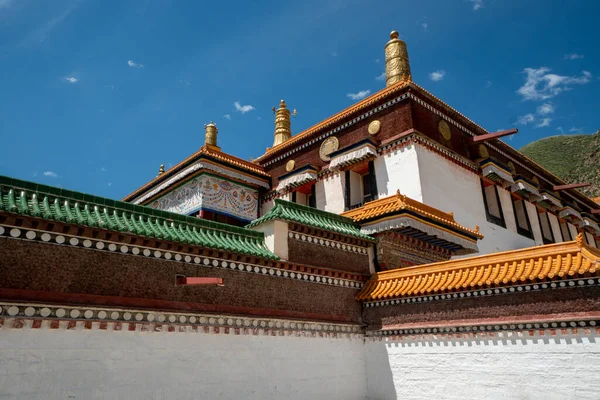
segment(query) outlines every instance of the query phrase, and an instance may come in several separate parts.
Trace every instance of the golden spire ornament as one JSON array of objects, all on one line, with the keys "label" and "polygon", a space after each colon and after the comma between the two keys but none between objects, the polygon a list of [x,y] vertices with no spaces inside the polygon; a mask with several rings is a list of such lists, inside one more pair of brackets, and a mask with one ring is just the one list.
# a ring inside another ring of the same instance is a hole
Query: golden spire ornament
[{"label": "golden spire ornament", "polygon": [[293,114],[291,114],[284,100],[281,100],[277,110],[274,106],[272,110],[275,114],[275,125],[274,140],[273,147],[274,147],[290,139],[292,135],[291,128],[291,115],[296,116],[298,111],[293,110]]},{"label": "golden spire ornament", "polygon": [[205,145],[207,145],[215,148],[220,149],[218,145],[217,144],[217,139],[218,129],[215,123],[211,121],[209,124],[204,124],[205,130]]},{"label": "golden spire ornament", "polygon": [[412,80],[406,43],[399,39],[399,33],[393,30],[390,34],[390,39],[385,46],[385,66],[386,86],[389,86],[401,81],[410,81]]},{"label": "golden spire ornament", "polygon": [[165,173],[165,168],[163,164],[161,164],[159,168],[158,176],[159,176]]}]

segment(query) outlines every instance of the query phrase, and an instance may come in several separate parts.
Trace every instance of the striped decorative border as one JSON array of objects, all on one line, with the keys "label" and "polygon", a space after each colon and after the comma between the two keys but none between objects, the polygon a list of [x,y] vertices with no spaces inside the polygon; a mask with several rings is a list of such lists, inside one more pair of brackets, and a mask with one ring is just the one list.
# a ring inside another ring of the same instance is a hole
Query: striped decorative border
[{"label": "striped decorative border", "polygon": [[365,341],[369,342],[386,341],[445,341],[459,339],[489,339],[512,340],[523,339],[535,337],[549,337],[573,335],[589,335],[593,333],[600,334],[600,320],[569,320],[571,321],[525,323],[463,326],[403,329],[394,329],[378,331],[368,331],[365,335]]},{"label": "striped decorative border", "polygon": [[87,307],[80,307],[0,302],[0,329],[40,329],[87,330],[91,329],[120,331],[155,332],[198,332],[220,334],[315,337],[361,339],[363,335],[360,325],[316,322],[294,320],[186,313],[177,313],[156,311]]},{"label": "striped decorative border", "polygon": [[8,237],[16,239],[24,239],[32,241],[39,241],[51,244],[85,248],[91,250],[125,254],[135,256],[160,259],[169,261],[200,265],[210,268],[220,268],[241,271],[239,272],[253,273],[297,280],[320,284],[357,289],[362,288],[364,282],[303,272],[293,271],[265,266],[191,254],[130,245],[69,235],[59,234],[31,229],[24,229],[0,225],[0,237]]},{"label": "striped decorative border", "polygon": [[534,291],[572,287],[600,286],[600,278],[582,278],[584,279],[562,280],[559,282],[549,282],[529,284],[498,288],[477,289],[473,290],[450,293],[434,294],[393,299],[365,302],[363,303],[365,307],[373,307],[390,306],[409,303],[418,303],[436,301],[440,301],[455,300],[459,298],[480,297],[484,297],[521,292]]},{"label": "striped decorative border", "polygon": [[297,232],[291,231],[287,234],[289,238],[327,247],[337,248],[344,251],[353,252],[365,255],[368,254],[368,248],[361,246],[349,244],[342,242],[333,240]]}]

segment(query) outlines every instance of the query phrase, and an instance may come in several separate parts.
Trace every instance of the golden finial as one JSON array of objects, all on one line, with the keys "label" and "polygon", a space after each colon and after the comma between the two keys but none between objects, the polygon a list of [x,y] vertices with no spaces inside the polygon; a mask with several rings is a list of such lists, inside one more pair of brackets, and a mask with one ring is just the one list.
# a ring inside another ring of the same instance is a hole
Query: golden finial
[{"label": "golden finial", "polygon": [[576,237],[576,242],[579,247],[583,247],[584,243],[584,233],[580,231]]},{"label": "golden finial", "polygon": [[161,164],[159,168],[159,172],[158,174],[159,176],[165,173],[165,168],[163,164]]},{"label": "golden finial", "polygon": [[399,35],[397,31],[392,31],[390,34],[390,40],[385,46],[385,62],[386,86],[392,85],[400,81],[410,81],[412,80],[406,43],[399,39]]},{"label": "golden finial", "polygon": [[475,233],[479,233],[480,231],[480,227],[477,225],[475,228]]},{"label": "golden finial", "polygon": [[[274,140],[273,147],[274,147],[290,139],[292,135],[291,128],[290,112],[286,105],[285,101],[282,99],[277,110],[274,106],[272,109],[275,114],[275,125]],[[296,116],[297,112],[295,109],[293,115]]]},{"label": "golden finial", "polygon": [[211,146],[217,149],[220,149],[217,144],[217,139],[218,129],[215,123],[211,121],[209,124],[204,124],[205,130],[205,145]]}]

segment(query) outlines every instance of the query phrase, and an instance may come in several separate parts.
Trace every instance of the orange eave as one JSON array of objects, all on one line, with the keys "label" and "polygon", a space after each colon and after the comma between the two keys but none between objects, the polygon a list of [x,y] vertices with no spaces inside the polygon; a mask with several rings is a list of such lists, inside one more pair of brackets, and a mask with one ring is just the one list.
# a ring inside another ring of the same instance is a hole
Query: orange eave
[{"label": "orange eave", "polygon": [[480,239],[484,238],[479,232],[479,226],[474,230],[465,227],[455,222],[454,217],[452,213],[447,213],[403,195],[402,196],[398,190],[397,194],[369,202],[361,207],[344,212],[341,215],[351,218],[357,223],[378,218],[383,218],[389,215],[402,210],[407,210],[415,212],[415,213],[468,233]]},{"label": "orange eave", "polygon": [[223,152],[215,146],[204,145],[201,149],[194,153],[165,172],[150,181],[130,194],[124,197],[122,201],[129,201],[136,197],[149,188],[173,175],[181,167],[195,160],[203,155],[208,155],[222,162],[245,170],[252,174],[259,175],[267,179],[271,176],[265,172],[264,168],[261,166]]},{"label": "orange eave", "polygon": [[580,233],[575,241],[501,252],[480,256],[422,265],[377,273],[373,275],[356,297],[359,301],[372,301],[483,288],[515,285],[531,282],[566,279],[596,273],[600,267],[600,251],[584,244],[583,237]]}]

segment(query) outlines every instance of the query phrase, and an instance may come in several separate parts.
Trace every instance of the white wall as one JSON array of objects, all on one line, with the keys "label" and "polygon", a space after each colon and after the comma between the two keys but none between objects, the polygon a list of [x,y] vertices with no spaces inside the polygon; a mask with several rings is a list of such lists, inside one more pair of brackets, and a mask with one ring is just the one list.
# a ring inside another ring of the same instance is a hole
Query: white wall
[{"label": "white wall", "polygon": [[481,254],[482,254],[534,246],[535,242],[517,233],[512,208],[510,197],[506,191],[500,190],[499,195],[508,229],[502,227],[487,221],[479,176],[427,149],[418,145],[417,150],[419,172],[422,190],[422,202],[446,212],[454,212],[456,222],[468,228],[474,229],[478,225],[485,238],[477,243]]},{"label": "white wall", "polygon": [[366,394],[366,378],[363,340],[267,336],[241,336],[220,334],[178,333],[78,330],[71,331],[39,329],[22,330],[2,330],[0,337],[0,399],[105,399],[109,400],[134,399],[364,399]]},{"label": "white wall", "polygon": [[345,183],[343,174],[337,173],[329,176],[325,179],[317,182],[316,193],[316,205],[318,209],[338,214],[344,212],[344,191]]},{"label": "white wall", "polygon": [[383,156],[377,157],[374,162],[374,166],[379,197],[380,198],[396,194],[397,190],[415,200],[422,201],[420,172],[416,149],[414,145],[409,146],[395,150]]},{"label": "white wall", "polygon": [[354,206],[363,202],[363,197],[362,178],[359,174],[353,171],[349,171],[350,191],[350,206]]},{"label": "white wall", "polygon": [[289,230],[287,222],[278,220],[271,220],[249,229],[256,231],[264,233],[264,236],[266,245],[269,250],[278,256],[283,260],[288,260],[289,256],[288,243],[288,232]]},{"label": "white wall", "polygon": [[[597,399],[600,392],[600,382],[597,378],[600,371],[600,336],[593,330],[591,335],[527,337],[437,340],[409,340],[389,342],[379,341],[366,343],[368,399],[440,399],[444,400],[481,399],[549,400],[568,399],[588,400]],[[394,384],[389,384],[391,378]]]}]

